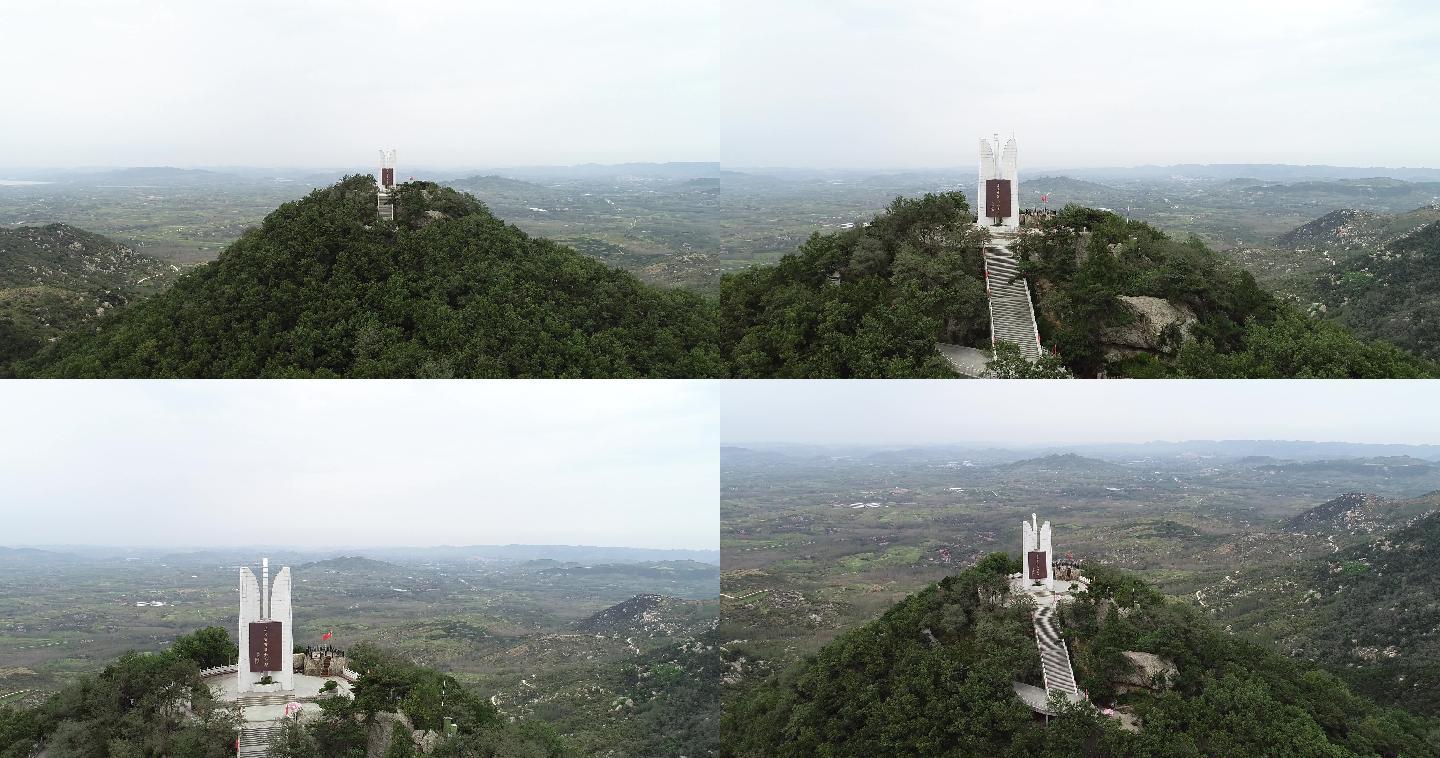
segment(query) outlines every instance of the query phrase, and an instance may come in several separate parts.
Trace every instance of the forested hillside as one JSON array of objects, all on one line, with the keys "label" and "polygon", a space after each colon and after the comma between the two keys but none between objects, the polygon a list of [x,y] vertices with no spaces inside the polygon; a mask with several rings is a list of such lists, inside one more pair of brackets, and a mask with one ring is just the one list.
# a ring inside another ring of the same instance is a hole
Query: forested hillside
[{"label": "forested hillside", "polygon": [[[471,756],[515,756],[519,758],[559,758],[570,753],[564,740],[546,723],[534,720],[505,720],[484,696],[464,687],[455,678],[374,646],[362,644],[350,651],[351,666],[361,675],[353,688],[354,698],[322,698],[316,702],[324,709],[320,716],[289,725],[269,746],[271,758],[357,758],[374,755],[416,758],[421,755],[461,758]],[[441,734],[431,749],[421,752],[413,743],[415,731]],[[445,735],[446,718],[454,724],[454,733]]]},{"label": "forested hillside", "polygon": [[0,377],[6,363],[33,355],[50,339],[67,331],[88,330],[123,306],[166,285],[178,269],[103,237],[63,224],[0,228]]},{"label": "forested hillside", "polygon": [[[1039,683],[1040,665],[1026,598],[1010,603],[1006,574],[1020,565],[1003,554],[993,554],[974,567],[909,596],[872,623],[846,633],[795,668],[729,698],[723,725],[727,755],[739,757],[780,756],[1180,756],[1223,755],[1368,756],[1431,755],[1440,752],[1440,722],[1376,706],[1332,675],[1226,633],[1192,607],[1166,599],[1140,580],[1112,570],[1090,569],[1091,589],[1060,612],[1061,629],[1071,651],[1078,682],[1096,706],[1114,707],[1139,727],[1131,732],[1090,704],[1064,705],[1048,723],[1036,720],[1012,689],[1012,681]],[[1126,652],[1151,653],[1176,669],[1166,682],[1136,677]]]},{"label": "forested hillside", "polygon": [[[1042,342],[1075,376],[1188,377],[1377,377],[1434,375],[1436,365],[1384,343],[1366,342],[1340,326],[1310,317],[1258,286],[1252,277],[1194,239],[1182,243],[1146,224],[1103,211],[1073,206],[1033,225],[1018,248],[1031,285]],[[935,347],[942,342],[988,346],[989,323],[978,232],[963,194],[954,192],[895,202],[868,225],[812,238],[780,263],[725,276],[721,294],[721,338],[732,375],[739,377],[913,377],[954,375]]]},{"label": "forested hillside", "polygon": [[936,349],[936,341],[973,342],[988,338],[989,321],[978,232],[963,194],[956,192],[897,199],[867,226],[829,234],[814,234],[800,249],[773,266],[757,266],[721,279],[721,335],[733,377],[822,378],[945,377],[955,375]]},{"label": "forested hillside", "polygon": [[217,260],[181,277],[170,289],[131,308],[91,335],[69,335],[13,370],[21,376],[188,377],[698,377],[721,374],[713,304],[696,294],[652,287],[557,244],[529,236],[494,217],[473,197],[428,183],[412,182],[396,189],[394,223],[378,220],[373,179],[358,175],[279,208],[225,250]]},{"label": "forested hillside", "polygon": [[1321,276],[1317,284],[1321,299],[1335,318],[1358,333],[1374,338],[1385,339],[1432,360],[1440,360],[1440,221],[1436,221],[1365,255],[1353,258]]},{"label": "forested hillside", "polygon": [[[30,758],[42,746],[46,755],[86,757],[168,755],[220,758],[232,755],[239,722],[233,713],[214,700],[199,676],[200,669],[233,660],[233,644],[224,630],[204,630],[178,638],[169,650],[160,654],[131,653],[120,658],[97,675],[82,677],[35,708],[0,707],[0,755],[4,758]],[[178,702],[189,702],[189,712],[174,706]]]},{"label": "forested hillside", "polygon": [[[221,758],[233,755],[240,724],[233,706],[214,699],[199,674],[202,668],[235,662],[236,646],[225,629],[209,627],[179,638],[163,653],[128,653],[96,675],[80,678],[35,708],[0,707],[0,758],[29,758],[35,754],[66,758],[112,758],[150,756]],[[550,726],[538,720],[505,720],[484,697],[464,687],[456,679],[373,646],[361,644],[350,652],[351,667],[362,675],[353,688],[354,697],[320,697],[321,714],[291,725],[269,747],[274,758],[360,758],[383,751],[386,756],[418,756],[420,752],[408,746],[412,731],[389,728],[403,720],[415,729],[439,734],[427,756],[523,756],[527,758],[560,758],[569,748]],[[454,723],[454,732],[444,735],[446,718]]]},{"label": "forested hillside", "polygon": [[[1286,567],[1240,572],[1229,581],[1204,592],[1215,618],[1245,634],[1272,641],[1279,649],[1330,668],[1361,692],[1381,702],[1397,704],[1418,713],[1440,715],[1435,693],[1440,690],[1440,583],[1440,512],[1435,512],[1436,495],[1409,501],[1360,500],[1344,514],[1346,524],[1361,524],[1359,531],[1371,533],[1368,539],[1329,555]],[[1367,527],[1367,511],[1409,524],[1393,531]],[[1404,517],[1426,508],[1428,515]]]},{"label": "forested hillside", "polygon": [[[1183,243],[1144,223],[1103,211],[1071,206],[1038,225],[1038,233],[1028,234],[1021,243],[1021,254],[1037,295],[1036,309],[1043,342],[1054,347],[1073,371],[1085,377],[1103,371],[1112,376],[1224,378],[1369,378],[1434,376],[1437,366],[1385,343],[1363,341],[1340,326],[1304,316],[1297,308],[1259,287],[1251,276],[1193,238]],[[1155,304],[1162,315],[1147,313],[1143,303]]]}]

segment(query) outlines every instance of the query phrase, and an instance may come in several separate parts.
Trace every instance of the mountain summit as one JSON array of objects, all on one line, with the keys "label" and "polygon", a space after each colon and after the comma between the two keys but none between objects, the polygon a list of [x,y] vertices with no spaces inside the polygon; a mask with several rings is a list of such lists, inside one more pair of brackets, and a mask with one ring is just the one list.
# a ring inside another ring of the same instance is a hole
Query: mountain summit
[{"label": "mountain summit", "polygon": [[394,222],[377,218],[375,185],[369,176],[354,176],[278,208],[210,263],[181,278],[171,289],[132,307],[91,335],[69,335],[18,368],[20,375],[132,377],[699,377],[720,373],[714,307],[693,293],[654,288],[556,243],[531,237],[495,217],[475,198],[425,181],[396,187]]}]

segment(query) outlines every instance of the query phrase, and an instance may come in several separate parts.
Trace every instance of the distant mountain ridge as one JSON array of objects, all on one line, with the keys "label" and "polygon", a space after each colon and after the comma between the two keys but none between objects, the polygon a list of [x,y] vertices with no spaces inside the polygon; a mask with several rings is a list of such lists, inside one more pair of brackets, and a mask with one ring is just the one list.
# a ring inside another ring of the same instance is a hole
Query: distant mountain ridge
[{"label": "distant mountain ridge", "polygon": [[999,465],[996,468],[1019,472],[1028,471],[1061,472],[1066,471],[1091,471],[1124,470],[1117,464],[1096,458],[1087,457],[1074,453],[1057,453]]},{"label": "distant mountain ridge", "polygon": [[520,561],[547,559],[577,563],[645,563],[657,561],[682,561],[687,560],[716,565],[720,563],[720,550],[664,549],[574,545],[510,545],[439,546],[426,548],[380,548],[367,551],[374,556],[425,556],[451,559],[462,558]]},{"label": "distant mountain ridge", "polygon": [[349,573],[386,573],[403,569],[399,565],[356,555],[358,556],[343,556],[303,564],[296,569],[300,571],[314,570],[333,571]]},{"label": "distant mountain ridge", "polygon": [[1186,177],[1200,179],[1224,179],[1247,178],[1266,180],[1343,179],[1364,179],[1381,177],[1411,181],[1440,181],[1440,168],[1414,167],[1351,167],[1326,165],[1262,164],[1180,164],[1066,169],[1063,173],[1075,176],[1109,178],[1159,178]]},{"label": "distant mountain ridge", "polygon": [[61,552],[32,548],[13,548],[0,546],[0,564],[60,564],[71,563],[81,559],[77,556]]},{"label": "distant mountain ridge", "polygon": [[[902,449],[937,459],[979,454],[1005,458],[1010,462],[1066,453],[1112,461],[1151,457],[1215,457],[1237,459],[1252,457],[1268,459],[1251,461],[1257,464],[1276,464],[1309,461],[1335,461],[1344,459],[1406,457],[1427,461],[1440,461],[1440,445],[1422,445],[1291,440],[1197,440],[1171,441],[1157,440],[1132,443],[1082,443],[1067,445],[1030,445],[1016,446],[980,441],[966,444],[944,443],[908,446]],[[893,445],[842,444],[838,445],[769,443],[753,439],[744,443],[728,442],[721,446],[721,455],[733,455],[737,460],[762,456],[767,459],[872,455],[879,450],[898,452]]]},{"label": "distant mountain ridge", "polygon": [[1256,467],[1256,470],[1278,472],[1303,472],[1312,473],[1335,472],[1376,474],[1393,477],[1421,476],[1436,470],[1440,465],[1432,461],[1400,456],[1387,457],[1297,462],[1286,461],[1262,464]]}]

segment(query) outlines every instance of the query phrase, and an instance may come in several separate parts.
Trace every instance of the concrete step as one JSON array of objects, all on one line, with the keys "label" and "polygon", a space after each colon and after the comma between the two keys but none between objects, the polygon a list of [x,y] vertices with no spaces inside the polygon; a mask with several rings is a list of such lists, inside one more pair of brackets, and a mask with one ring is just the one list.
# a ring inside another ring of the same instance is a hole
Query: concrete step
[{"label": "concrete step", "polygon": [[247,722],[242,724],[239,740],[239,750],[236,757],[261,758],[268,756],[270,743],[284,728],[283,722],[275,721],[263,721],[259,722]]},{"label": "concrete step", "polygon": [[1070,697],[1080,696],[1079,690],[1074,678],[1073,668],[1068,655],[1068,648],[1065,644],[1053,617],[1053,610],[1049,608],[1040,608],[1034,613],[1033,622],[1037,645],[1042,661],[1042,668],[1047,692],[1057,692]]}]

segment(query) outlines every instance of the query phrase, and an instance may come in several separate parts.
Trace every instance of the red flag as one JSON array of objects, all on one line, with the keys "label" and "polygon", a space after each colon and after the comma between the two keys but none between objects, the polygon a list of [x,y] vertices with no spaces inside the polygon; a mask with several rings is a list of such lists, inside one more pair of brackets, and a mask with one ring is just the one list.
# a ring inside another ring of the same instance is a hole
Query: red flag
[{"label": "red flag", "polygon": [[322,636],[322,641],[328,641],[333,635],[331,631],[326,631]]},{"label": "red flag", "polygon": [[1047,192],[1046,194],[1042,194],[1040,198],[1042,202],[1048,203],[1049,198],[1049,194]]}]

